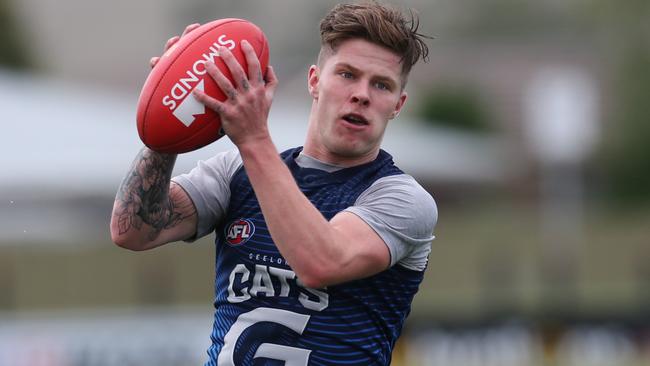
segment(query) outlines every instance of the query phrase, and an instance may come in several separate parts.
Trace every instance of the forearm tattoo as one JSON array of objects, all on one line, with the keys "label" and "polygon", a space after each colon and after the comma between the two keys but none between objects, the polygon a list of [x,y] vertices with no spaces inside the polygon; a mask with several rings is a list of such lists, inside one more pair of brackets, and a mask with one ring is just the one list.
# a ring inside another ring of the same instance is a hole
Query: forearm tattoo
[{"label": "forearm tattoo", "polygon": [[188,212],[187,207],[192,202],[180,202],[174,203],[170,196],[170,179],[177,155],[161,154],[144,148],[137,156],[120,186],[116,198],[119,207],[115,214],[118,220],[119,234],[123,234],[132,229],[141,230],[144,223],[152,228],[148,238],[153,239],[161,230],[173,227],[182,221],[185,217],[183,212]]}]

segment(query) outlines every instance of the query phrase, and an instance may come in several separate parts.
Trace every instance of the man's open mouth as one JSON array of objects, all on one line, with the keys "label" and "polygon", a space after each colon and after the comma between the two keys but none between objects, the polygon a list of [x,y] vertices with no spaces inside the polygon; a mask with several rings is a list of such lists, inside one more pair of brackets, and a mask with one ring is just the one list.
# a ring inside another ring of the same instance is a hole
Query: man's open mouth
[{"label": "man's open mouth", "polygon": [[366,125],[368,125],[368,121],[362,116],[358,114],[351,113],[343,116],[342,119],[352,124],[361,126]]}]

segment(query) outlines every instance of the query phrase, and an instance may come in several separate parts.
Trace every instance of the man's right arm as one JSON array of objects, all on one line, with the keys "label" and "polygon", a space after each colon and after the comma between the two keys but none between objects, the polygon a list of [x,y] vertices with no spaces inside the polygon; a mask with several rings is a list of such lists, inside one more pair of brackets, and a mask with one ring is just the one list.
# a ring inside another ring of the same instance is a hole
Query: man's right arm
[{"label": "man's right arm", "polygon": [[118,246],[137,251],[150,249],[170,242],[190,238],[195,234],[197,226],[197,211],[188,194],[177,184],[170,181],[173,168],[177,156],[173,154],[163,154],[155,152],[145,147],[138,155],[120,186],[115,199],[111,220],[111,238]]}]

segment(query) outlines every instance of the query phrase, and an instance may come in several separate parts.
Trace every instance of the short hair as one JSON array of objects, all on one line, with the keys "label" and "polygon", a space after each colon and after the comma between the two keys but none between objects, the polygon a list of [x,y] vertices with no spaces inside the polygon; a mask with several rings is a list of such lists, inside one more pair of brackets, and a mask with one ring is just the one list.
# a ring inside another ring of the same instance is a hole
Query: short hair
[{"label": "short hair", "polygon": [[399,10],[389,6],[381,4],[376,1],[367,1],[362,3],[352,4],[340,4],[334,7],[320,22],[321,48],[318,59],[319,65],[329,48],[335,52],[338,46],[344,41],[351,39],[363,39],[388,49],[401,56],[403,85],[406,83],[406,79],[413,65],[417,63],[421,57],[427,63],[429,50],[423,39],[431,37],[418,33],[419,19],[413,10],[409,8],[408,17]]}]

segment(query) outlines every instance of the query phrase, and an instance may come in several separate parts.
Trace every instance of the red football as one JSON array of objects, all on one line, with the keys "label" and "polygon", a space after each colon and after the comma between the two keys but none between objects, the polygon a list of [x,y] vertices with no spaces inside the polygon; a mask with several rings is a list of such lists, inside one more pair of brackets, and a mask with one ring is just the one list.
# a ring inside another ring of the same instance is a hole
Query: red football
[{"label": "red football", "polygon": [[207,145],[223,136],[219,115],[198,102],[192,95],[192,90],[198,88],[220,101],[227,99],[215,82],[206,72],[205,63],[211,60],[232,82],[232,77],[227,67],[218,54],[217,47],[221,46],[229,48],[247,73],[247,65],[244,54],[240,46],[243,39],[247,40],[253,47],[260,61],[261,67],[264,73],[268,65],[269,53],[267,40],[260,28],[248,21],[240,19],[221,19],[202,25],[182,38],[162,56],[147,78],[140,94],[137,111],[137,125],[139,135],[144,144],[153,150],[166,153],[181,153],[191,151]]}]

